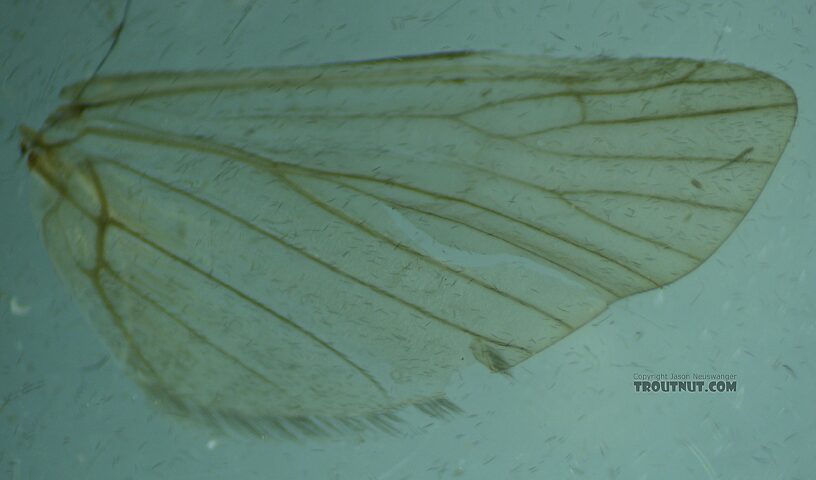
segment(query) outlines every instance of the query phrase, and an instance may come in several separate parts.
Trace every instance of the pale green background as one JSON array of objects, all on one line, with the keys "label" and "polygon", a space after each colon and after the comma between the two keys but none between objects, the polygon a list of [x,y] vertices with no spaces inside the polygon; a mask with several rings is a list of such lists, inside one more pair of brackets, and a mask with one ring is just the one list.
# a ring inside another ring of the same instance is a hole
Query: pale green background
[{"label": "pale green background", "polygon": [[[811,478],[816,465],[811,449],[816,442],[816,335],[815,331],[816,239],[814,159],[816,9],[803,1],[684,2],[632,1],[545,2],[380,0],[363,2],[210,0],[206,2],[134,1],[123,36],[102,72],[304,64],[451,50],[484,49],[563,56],[675,56],[732,61],[769,72],[790,83],[799,97],[800,114],[792,140],[761,198],[732,238],[699,270],[669,287],[620,302],[586,328],[515,369],[513,381],[497,375],[484,382],[474,370],[455,380],[448,393],[468,414],[440,424],[422,416],[409,419],[414,431],[401,437],[350,438],[292,443],[213,435],[158,413],[113,360],[91,369],[108,352],[58,283],[34,228],[28,205],[28,174],[18,150],[18,124],[38,126],[56,106],[59,88],[90,75],[106,50],[123,7],[120,1],[0,0],[0,226],[0,442],[0,478],[19,479],[257,479],[618,478],[783,479]],[[738,393],[645,395],[633,393],[632,374],[640,372],[737,373]],[[11,302],[31,308],[11,312]]]}]

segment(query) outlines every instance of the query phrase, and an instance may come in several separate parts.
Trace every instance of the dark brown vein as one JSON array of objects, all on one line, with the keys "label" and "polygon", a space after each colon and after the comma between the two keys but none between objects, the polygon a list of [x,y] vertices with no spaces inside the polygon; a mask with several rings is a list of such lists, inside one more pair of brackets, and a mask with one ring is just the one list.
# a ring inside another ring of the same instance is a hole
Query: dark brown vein
[{"label": "dark brown vein", "polygon": [[657,200],[707,210],[712,210],[729,213],[744,214],[747,210],[742,208],[721,206],[722,205],[707,204],[685,199],[649,193],[649,194],[634,192],[594,189],[586,190],[560,190],[555,193],[563,195],[573,195],[577,196],[598,194],[603,195],[626,197],[633,197],[651,200]]},{"label": "dark brown vein", "polygon": [[[581,99],[587,97],[624,95],[658,90],[685,84],[695,84],[696,82],[679,81],[666,83],[645,88],[636,88],[612,91],[568,91],[512,97],[490,102],[485,102],[477,106],[468,108],[452,113],[435,113],[417,109],[416,113],[408,110],[392,112],[368,113],[349,113],[337,112],[325,109],[315,112],[300,113],[300,111],[287,111],[278,113],[248,114],[241,114],[240,116],[222,115],[212,118],[216,120],[262,119],[269,120],[293,118],[307,120],[317,120],[336,119],[340,120],[357,119],[393,119],[397,118],[422,119],[453,119],[490,109],[511,104],[567,97],[576,98],[582,110],[587,108],[585,103]],[[166,113],[158,108],[150,108],[136,104],[136,108],[157,113]],[[733,80],[728,83],[738,83],[744,81],[757,81],[756,77],[747,79]],[[777,104],[751,105],[751,108],[761,108]],[[580,124],[592,123],[585,120],[586,116],[585,111]],[[736,108],[748,108],[750,107],[732,107]]]},{"label": "dark brown vein", "polygon": [[[100,273],[104,259],[104,238],[106,234],[108,225],[107,221],[108,204],[103,186],[95,170],[91,164],[85,162],[84,164],[100,202],[100,213],[98,217],[90,215],[88,218],[94,221],[97,226],[95,240],[96,251],[95,264],[92,269],[85,269],[77,263],[76,269],[88,277],[108,313],[114,325],[118,329],[129,348],[124,357],[127,364],[135,370],[143,373],[147,372],[157,383],[162,385],[164,389],[169,391],[168,384],[160,373],[161,369],[157,369],[144,355],[125,324],[124,320],[115,307],[101,281]],[[88,215],[87,211],[78,207],[79,203],[68,192],[60,182],[60,197],[66,199],[82,213]]]},{"label": "dark brown vein", "polygon": [[101,206],[101,212],[99,217],[95,217],[92,213],[80,207],[78,202],[70,196],[61,183],[49,177],[41,168],[37,170],[49,184],[52,184],[62,197],[70,201],[81,212],[97,224],[98,231],[96,237],[97,264],[93,272],[85,272],[90,278],[104,303],[114,317],[114,322],[124,335],[135,352],[146,366],[150,365],[143,356],[126,329],[121,318],[113,309],[113,305],[107,297],[99,281],[99,269],[103,267],[100,262],[104,257],[104,238],[109,227],[116,227],[171,259],[208,279],[229,291],[245,301],[268,313],[335,354],[339,359],[353,368],[377,388],[387,398],[387,393],[380,383],[361,367],[352,361],[342,353],[323,340],[294,322],[251,297],[210,274],[202,270],[190,262],[176,255],[134,231],[124,224],[108,216],[108,209],[106,197],[100,180],[91,164],[86,162],[86,169],[95,187]]},{"label": "dark brown vein", "polygon": [[409,246],[402,244],[383,234],[369,228],[365,224],[350,217],[343,212],[327,204],[290,179],[284,174],[278,174],[278,178],[294,191],[323,210],[351,226],[360,230],[370,236],[378,239],[423,261],[449,272],[481,287],[513,301],[559,323],[570,331],[575,329],[566,322],[560,318],[523,299],[517,297],[484,282],[461,271],[456,270],[444,263],[431,257],[425,256]]},{"label": "dark brown vein", "polygon": [[[621,294],[613,291],[584,274],[579,272],[571,267],[550,257],[544,256],[528,247],[464,221],[435,212],[429,209],[424,209],[418,206],[409,205],[395,200],[378,195],[370,191],[364,190],[342,181],[334,181],[339,185],[364,195],[369,196],[391,206],[413,211],[424,215],[428,215],[443,220],[460,225],[476,232],[489,236],[510,246],[521,250],[548,263],[551,263],[573,274],[581,280],[598,288],[608,293],[616,298],[620,298]],[[398,184],[391,184],[397,188],[405,188]]]},{"label": "dark brown vein", "polygon": [[183,328],[200,342],[208,346],[240,367],[244,369],[264,383],[274,388],[284,395],[288,393],[284,388],[278,385],[265,375],[244,362],[239,358],[217,345],[210,339],[196,330],[187,323],[155,301],[147,294],[139,289],[130,282],[126,280],[105,261],[102,267],[105,270],[118,281],[132,292]]},{"label": "dark brown vein", "polygon": [[264,229],[233,213],[224,208],[190,192],[183,190],[146,173],[136,170],[114,159],[96,159],[97,162],[115,166],[156,184],[168,190],[198,203],[210,209],[275,242],[285,248],[323,267],[332,272],[369,289],[378,294],[393,300],[410,309],[456,330],[496,345],[504,347],[516,348],[527,353],[531,353],[526,349],[503,340],[491,338],[437,315],[422,307],[373,284],[351,274],[313,255],[306,250],[286,241],[269,230]]},{"label": "dark brown vein", "polygon": [[787,108],[793,105],[786,103],[781,104],[771,104],[759,106],[717,109],[681,114],[654,115],[650,116],[634,117],[630,117],[623,119],[606,120],[584,121],[539,130],[521,135],[510,137],[521,140],[556,131],[568,130],[576,127],[589,126],[626,125],[640,123],[653,123],[683,119],[687,119],[700,118],[712,116],[723,116],[754,111]]},{"label": "dark brown vein", "polygon": [[[174,148],[184,148],[196,150],[211,154],[219,154],[266,172],[278,175],[284,174],[287,170],[296,173],[323,176],[333,176],[378,182],[388,185],[398,185],[392,180],[378,179],[361,175],[321,170],[277,161],[248,152],[233,146],[227,146],[211,141],[205,143],[196,139],[178,135],[169,138],[165,135],[143,129],[149,133],[124,132],[96,127],[89,127],[81,129],[80,136],[92,134],[151,144],[161,144]],[[574,240],[523,220],[508,215],[502,212],[456,197],[435,192],[431,192],[408,185],[399,184],[400,187],[442,199],[465,204],[522,225],[596,255],[642,278],[655,286],[660,285],[657,281],[621,262]]]},{"label": "dark brown vein", "polygon": [[111,217],[109,222],[110,226],[115,227],[154,249],[160,253],[227,290],[248,303],[262,310],[300,333],[331,352],[343,362],[350,366],[377,388],[383,396],[388,396],[385,388],[369,373],[327,342],[282,314],[269,307],[247,294],[230,285],[224,281],[207,272],[185,259],[164,248],[151,240],[146,238],[126,225]]},{"label": "dark brown vein", "polygon": [[[186,77],[200,79],[214,72],[190,72],[179,74],[157,72],[138,75],[115,75],[87,82],[88,87],[120,83],[124,80],[143,81],[167,81],[173,78],[173,85],[159,90],[146,91],[142,89],[117,96],[111,96],[104,100],[81,99],[76,102],[82,109],[102,107],[118,103],[132,105],[146,99],[201,92],[206,93],[217,91],[235,90],[325,89],[340,87],[373,88],[406,85],[416,85],[445,84],[460,85],[464,83],[515,83],[527,81],[548,81],[560,85],[569,85],[577,83],[589,83],[608,79],[603,77],[565,76],[553,72],[546,76],[542,70],[523,75],[515,74],[497,75],[491,71],[491,66],[456,65],[458,76],[452,78],[435,76],[433,68],[420,71],[402,70],[368,71],[366,75],[350,76],[335,76],[313,67],[303,69],[304,76],[285,80],[248,79],[203,85],[186,85],[175,83]],[[635,92],[682,83],[700,68],[701,64],[697,63],[686,72],[663,82],[617,90],[574,90],[567,88],[551,95],[611,94]],[[235,77],[254,72],[270,72],[288,70],[284,67],[256,70],[238,70],[231,72]],[[476,71],[484,75],[465,77],[460,74],[469,70]],[[438,69],[446,74],[450,72],[450,68],[445,67]],[[683,59],[672,62],[674,66],[683,64]],[[643,76],[654,74],[654,70],[648,70]],[[367,62],[356,62],[355,65],[363,65]]]},{"label": "dark brown vein", "polygon": [[[426,190],[406,184],[402,184],[389,179],[380,179],[354,174],[349,174],[313,169],[306,167],[297,167],[303,171],[313,175],[346,178],[357,180],[367,181],[400,188],[444,200],[469,206],[469,207],[489,213],[526,227],[551,238],[558,240],[597,256],[659,287],[659,284],[644,273],[633,269],[629,266],[597,250],[591,249],[585,244],[571,238],[552,231],[519,218],[513,217],[502,212],[461,198]],[[557,194],[548,191],[557,199]]]},{"label": "dark brown vein", "polygon": [[[93,134],[146,143],[159,143],[175,148],[188,148],[210,153],[218,153],[233,158],[238,161],[275,175],[281,175],[284,170],[293,170],[294,172],[362,179],[392,184],[393,183],[357,175],[323,171],[296,165],[278,162],[246,152],[235,147],[227,146],[212,142],[204,144],[196,140],[181,136],[166,139],[166,135],[124,132],[96,127],[87,127],[82,130],[80,135]],[[536,226],[494,210],[460,199],[441,194],[433,193],[405,185],[401,187],[445,199],[465,203],[475,208],[483,210],[523,225],[600,256],[643,278],[656,286],[657,282],[621,263],[598,252],[594,252],[579,244],[555,234],[543,231]],[[501,292],[494,288],[466,275],[466,279],[474,281],[488,289],[496,291],[515,300],[523,305],[528,305],[535,310],[562,323],[570,329],[569,324],[555,316],[540,309],[521,299],[516,299],[505,292]],[[463,272],[457,272],[446,265],[439,263],[443,268],[461,276]],[[407,250],[407,246],[397,244],[391,240],[387,242],[397,245]],[[413,254],[423,258],[419,253],[412,250]],[[350,221],[350,225],[356,225],[354,221]]]}]

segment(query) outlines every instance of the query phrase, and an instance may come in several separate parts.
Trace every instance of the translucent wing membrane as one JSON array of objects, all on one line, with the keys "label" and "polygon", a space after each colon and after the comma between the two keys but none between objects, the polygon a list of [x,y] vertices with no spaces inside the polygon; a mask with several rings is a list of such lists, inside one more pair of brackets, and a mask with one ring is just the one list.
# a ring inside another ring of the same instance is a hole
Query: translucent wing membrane
[{"label": "translucent wing membrane", "polygon": [[368,423],[391,429],[394,409],[411,404],[435,416],[457,408],[442,396],[450,374],[476,361],[503,372],[585,324],[617,299],[666,284],[693,270],[722,244],[756,200],[787,143],[796,115],[796,100],[788,85],[770,76],[736,65],[670,59],[568,60],[465,53],[311,67],[224,72],[156,73],[98,78],[65,91],[71,103],[53,115],[39,133],[26,132],[43,234],[55,263],[110,344],[145,389],[172,409],[214,424],[229,423],[254,432],[300,430],[307,433]]}]

